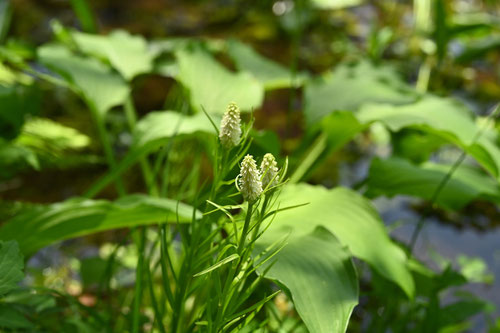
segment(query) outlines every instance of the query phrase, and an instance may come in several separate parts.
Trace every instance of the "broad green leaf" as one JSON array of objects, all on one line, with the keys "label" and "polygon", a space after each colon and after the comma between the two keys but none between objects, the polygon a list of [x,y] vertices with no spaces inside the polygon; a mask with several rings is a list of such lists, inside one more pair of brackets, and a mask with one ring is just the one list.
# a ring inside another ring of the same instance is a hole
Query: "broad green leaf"
[{"label": "broad green leaf", "polygon": [[[158,111],[149,113],[138,122],[134,134],[134,147],[142,147],[149,143],[159,141],[163,142],[173,136],[182,135],[193,134],[198,132],[215,134],[215,129],[205,114],[201,113],[191,116],[186,116],[174,111]],[[220,118],[216,116],[212,117],[217,126],[220,121]]]},{"label": "broad green leaf", "polygon": [[311,0],[314,6],[320,9],[340,9],[344,8],[358,5],[362,4],[365,0]]},{"label": "broad green leaf", "polygon": [[249,72],[263,84],[266,89],[272,89],[287,88],[293,86],[299,86],[302,82],[303,78],[300,76],[295,79],[295,83],[293,82],[292,73],[289,69],[262,56],[255,51],[250,47],[236,40],[231,40],[227,45],[228,49],[228,53],[235,63],[239,70]]},{"label": "broad green leaf", "polygon": [[42,46],[38,50],[38,57],[39,61],[51,69],[61,74],[74,90],[82,96],[86,102],[91,104],[96,110],[101,117],[112,107],[123,104],[129,94],[129,88],[124,80],[118,74],[113,72],[109,67],[95,59],[82,57],[72,53],[62,45],[52,44]]},{"label": "broad green leaf", "polygon": [[24,124],[23,131],[16,141],[16,142],[24,146],[49,150],[52,153],[56,153],[67,149],[76,150],[88,147],[90,143],[90,138],[73,128],[61,124],[46,118],[32,118]]},{"label": "broad green leaf", "polygon": [[212,57],[209,53],[198,46],[194,45],[192,47],[179,50],[175,53],[179,67],[179,72],[177,78],[189,91],[190,95],[191,106],[196,110],[201,111],[203,106],[208,113],[224,113],[228,104],[233,101],[239,106],[242,111],[250,111],[257,108],[262,104],[264,95],[264,89],[261,83],[251,75],[245,72],[241,72],[235,73],[230,71]]},{"label": "broad green leaf", "polygon": [[480,129],[475,122],[471,112],[463,105],[451,99],[428,96],[415,103],[398,106],[383,104],[370,104],[365,106],[357,113],[357,117],[360,122],[365,123],[380,121],[392,131],[396,132],[406,127],[414,128],[437,135],[445,140],[458,146],[475,158],[484,168],[496,178],[500,180],[500,149],[495,143],[496,138],[490,132],[486,132],[474,143]]},{"label": "broad green leaf", "polygon": [[19,282],[23,279],[24,275],[22,271],[24,266],[23,257],[19,249],[18,244],[14,241],[10,241],[4,242],[0,241],[0,296],[5,294],[15,288],[16,288],[18,282]]},{"label": "broad green leaf", "polygon": [[111,64],[115,68],[129,81],[139,74],[151,72],[153,68],[153,55],[148,51],[148,47],[146,41],[142,36],[132,35],[125,31],[121,30],[116,30],[105,36],[83,33],[76,31],[71,33],[77,45],[83,52],[107,59]]},{"label": "broad green leaf", "polygon": [[112,229],[131,227],[166,222],[173,222],[177,221],[176,212],[178,212],[179,223],[190,223],[193,211],[191,206],[168,199],[151,197],[137,194],[125,197],[113,202],[105,200],[93,200],[78,198],[71,199],[67,201],[44,206],[40,206],[22,213],[7,221],[0,228],[0,240],[16,240],[24,254],[31,255],[41,248],[58,241]]},{"label": "broad green leaf", "polygon": [[385,66],[376,67],[368,62],[361,62],[353,66],[342,64],[337,67],[331,72],[326,74],[322,77],[312,81],[306,84],[304,93],[305,103],[305,113],[306,121],[310,124],[314,124],[333,111],[342,110],[354,111],[364,104],[370,102],[383,102],[397,104],[402,104],[409,103],[415,100],[415,94],[397,75],[392,68]]},{"label": "broad green leaf", "polygon": [[35,327],[24,315],[10,305],[8,304],[0,304],[0,328],[4,328],[13,329],[15,331],[19,329],[28,329],[31,331],[33,331]]},{"label": "broad green leaf", "polygon": [[[354,308],[358,302],[358,283],[357,274],[349,253],[329,231],[321,227],[317,227],[309,233],[305,233],[296,237],[292,237],[285,247],[278,252],[272,259],[272,264],[270,268],[265,274],[267,278],[272,279],[285,286],[290,293],[296,309],[298,313],[310,332],[323,333],[343,333],[347,328],[348,322]],[[255,253],[262,251],[269,245],[261,241],[256,247]],[[269,262],[258,268],[261,274],[270,266]]]},{"label": "broad green leaf", "polygon": [[[390,197],[400,194],[414,196],[429,200],[433,197],[435,191],[452,166],[448,165],[442,165],[429,162],[421,165],[415,165],[403,159],[397,158],[391,158],[386,160],[376,159],[372,162],[368,179],[368,196],[375,196],[384,195]],[[437,197],[436,204],[448,209],[455,210],[460,209],[473,200],[480,198],[500,202],[500,188],[495,180],[473,168],[462,164],[456,171]]]},{"label": "broad green leaf", "polygon": [[368,128],[368,125],[360,123],[356,118],[354,113],[349,111],[338,111],[332,113],[324,118],[322,120],[320,124],[322,130],[326,133],[330,149],[334,151],[338,149],[352,139],[358,134],[367,128]]},{"label": "broad green leaf", "polygon": [[332,190],[328,190],[323,187],[304,184],[290,185],[285,186],[280,196],[280,207],[286,207],[300,204],[309,203],[308,205],[280,212],[276,216],[269,229],[263,235],[264,239],[268,237],[275,238],[288,230],[292,232],[289,240],[309,233],[318,226],[323,226],[335,235],[343,245],[347,246],[353,255],[369,263],[379,274],[396,283],[404,290],[409,297],[413,297],[415,291],[413,280],[407,266],[407,259],[405,253],[395,244],[391,241],[378,214],[370,202],[355,192],[345,188],[336,188]]}]

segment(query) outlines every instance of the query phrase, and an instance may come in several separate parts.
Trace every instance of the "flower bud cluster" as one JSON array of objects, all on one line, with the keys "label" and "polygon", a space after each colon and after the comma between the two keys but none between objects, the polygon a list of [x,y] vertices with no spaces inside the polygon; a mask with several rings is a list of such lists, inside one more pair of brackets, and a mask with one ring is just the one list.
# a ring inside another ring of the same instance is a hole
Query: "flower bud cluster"
[{"label": "flower bud cluster", "polygon": [[264,189],[272,188],[278,184],[278,170],[277,163],[274,157],[271,153],[266,153],[261,163],[260,169],[262,176],[262,185]]},{"label": "flower bud cluster", "polygon": [[239,177],[239,188],[245,200],[252,203],[258,199],[263,192],[263,190],[270,188],[278,184],[278,169],[276,160],[272,154],[268,153],[264,157],[259,171],[252,155],[246,155],[242,162]]},{"label": "flower bud cluster", "polygon": [[241,164],[239,179],[239,187],[244,199],[249,202],[253,202],[257,200],[263,191],[262,187],[261,176],[260,172],[257,168],[256,163],[252,155],[246,155],[243,160]]}]

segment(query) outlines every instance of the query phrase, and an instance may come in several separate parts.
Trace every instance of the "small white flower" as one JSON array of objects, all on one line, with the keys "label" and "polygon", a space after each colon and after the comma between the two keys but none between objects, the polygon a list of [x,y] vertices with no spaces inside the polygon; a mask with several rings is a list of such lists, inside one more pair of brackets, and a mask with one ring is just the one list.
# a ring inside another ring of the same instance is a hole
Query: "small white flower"
[{"label": "small white flower", "polygon": [[260,169],[262,176],[262,185],[264,189],[268,189],[273,187],[278,184],[278,170],[277,163],[274,156],[270,153],[266,153],[261,163]]},{"label": "small white flower", "polygon": [[261,176],[254,159],[252,155],[246,155],[243,160],[241,164],[239,179],[239,187],[244,199],[251,203],[258,199],[262,192],[262,187]]},{"label": "small white flower", "polygon": [[226,112],[225,112],[221,121],[219,137],[221,143],[224,148],[230,149],[238,145],[241,137],[241,129],[240,125],[241,121],[240,116],[240,111],[237,105],[233,102],[228,105]]}]

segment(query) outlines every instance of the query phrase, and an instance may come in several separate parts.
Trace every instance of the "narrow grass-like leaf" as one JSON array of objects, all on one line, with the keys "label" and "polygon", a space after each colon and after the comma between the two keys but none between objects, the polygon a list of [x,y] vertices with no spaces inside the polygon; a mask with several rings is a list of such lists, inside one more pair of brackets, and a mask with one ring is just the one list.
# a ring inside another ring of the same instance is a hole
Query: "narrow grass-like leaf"
[{"label": "narrow grass-like leaf", "polygon": [[208,273],[222,266],[239,258],[240,256],[237,254],[233,254],[221,260],[215,264],[204,270],[200,272],[193,275],[195,277],[203,275]]},{"label": "narrow grass-like leaf", "polygon": [[[36,207],[18,215],[4,223],[0,228],[0,240],[17,240],[24,254],[29,256],[41,248],[58,241],[112,229],[138,226],[165,222],[167,216],[174,217],[176,212],[180,223],[190,223],[193,208],[185,204],[168,199],[150,197],[145,195],[130,195],[113,202],[105,200],[93,200],[76,198],[60,203]],[[196,216],[200,218],[201,214],[197,212]]]}]

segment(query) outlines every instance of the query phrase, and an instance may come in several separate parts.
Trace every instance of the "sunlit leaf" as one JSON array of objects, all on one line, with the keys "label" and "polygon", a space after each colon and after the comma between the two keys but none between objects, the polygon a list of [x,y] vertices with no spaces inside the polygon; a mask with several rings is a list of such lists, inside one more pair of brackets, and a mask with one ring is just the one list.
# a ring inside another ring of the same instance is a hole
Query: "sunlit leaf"
[{"label": "sunlit leaf", "polygon": [[381,66],[377,67],[367,62],[361,62],[356,65],[352,66],[345,64],[340,65],[331,72],[326,74],[322,77],[311,81],[305,87],[305,109],[304,111],[307,122],[310,124],[316,123],[331,112],[340,110],[349,111],[354,111],[364,104],[370,102],[383,102],[397,104],[402,104],[409,103],[415,100],[415,94],[397,75],[392,68],[385,66]]},{"label": "sunlit leaf", "polygon": [[338,9],[359,5],[365,1],[363,0],[311,0],[314,6],[315,6],[321,9]]},{"label": "sunlit leaf", "polygon": [[227,43],[229,56],[233,59],[238,69],[249,72],[259,80],[264,85],[266,89],[277,89],[300,85],[302,81],[302,76],[295,78],[295,84],[294,84],[291,70],[264,57],[259,54],[250,47],[236,40],[233,40]]},{"label": "sunlit leaf", "polygon": [[49,149],[53,151],[59,151],[67,149],[72,149],[76,150],[86,147],[90,144],[90,138],[73,128],[65,126],[49,119],[43,118],[33,118],[26,122],[22,133],[17,140],[18,143],[26,146]]},{"label": "sunlit leaf", "polygon": [[[293,238],[272,259],[273,264],[265,276],[285,286],[290,293],[297,312],[308,328],[310,332],[327,333],[345,332],[350,317],[354,307],[358,302],[358,288],[357,275],[349,253],[328,230],[319,227],[309,232]],[[266,243],[261,241],[256,248],[256,253],[265,249]],[[270,265],[266,263],[258,269],[262,273]]]},{"label": "sunlit leaf", "polygon": [[151,71],[153,67],[153,56],[148,50],[146,41],[142,36],[132,35],[125,31],[121,30],[117,30],[112,32],[106,36],[83,33],[75,31],[71,33],[79,48],[86,53],[92,54],[107,59],[111,64],[115,68],[128,80],[132,79],[136,76],[143,73],[147,73]]},{"label": "sunlit leaf", "polygon": [[93,200],[78,198],[74,198],[64,202],[34,208],[22,213],[7,221],[0,228],[0,240],[16,240],[24,254],[30,255],[43,247],[58,241],[112,229],[131,227],[142,225],[154,224],[162,222],[176,222],[176,211],[179,216],[179,222],[184,223],[190,222],[193,212],[192,207],[169,199],[151,197],[144,195],[137,194],[125,197],[113,202],[105,200]]},{"label": "sunlit leaf", "polygon": [[61,45],[50,44],[42,46],[38,50],[38,58],[43,64],[62,75],[73,88],[77,92],[89,103],[95,108],[99,115],[103,116],[111,107],[123,104],[129,93],[129,89],[126,83],[118,74],[113,72],[109,67],[95,59],[81,57],[71,53],[68,49]]},{"label": "sunlit leaf", "polygon": [[[155,141],[163,141],[175,135],[179,135],[180,136],[199,132],[216,134],[214,128],[205,114],[201,113],[191,116],[186,116],[174,111],[157,111],[155,112],[151,112],[138,122],[134,135],[134,147],[139,147]],[[216,115],[214,121],[220,122],[220,119]]]},{"label": "sunlit leaf", "polygon": [[216,113],[223,114],[229,102],[234,102],[239,106],[242,111],[250,111],[259,107],[262,103],[264,95],[264,89],[261,83],[250,74],[245,72],[241,72],[235,73],[230,71],[212,57],[208,52],[203,50],[201,47],[193,46],[194,47],[181,49],[176,52],[176,56],[179,67],[178,80],[189,90],[191,105],[194,109],[200,111],[203,106],[208,113]]},{"label": "sunlit leaf", "polygon": [[399,285],[410,298],[414,295],[414,284],[410,273],[406,266],[407,260],[405,253],[395,244],[391,241],[378,214],[370,202],[355,192],[344,188],[337,188],[329,191],[323,187],[304,184],[293,185],[289,184],[283,190],[280,196],[281,207],[310,203],[304,206],[280,212],[264,235],[264,239],[267,237],[276,238],[284,231],[291,231],[291,240],[309,233],[318,226],[323,226],[335,235],[343,245],[347,246],[353,255],[369,263],[378,273]]}]

